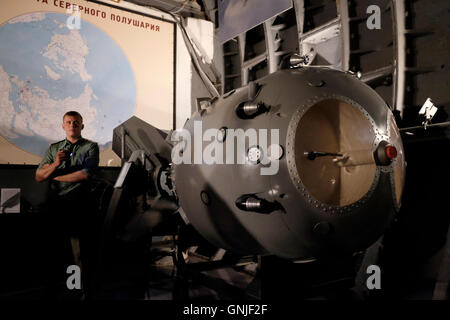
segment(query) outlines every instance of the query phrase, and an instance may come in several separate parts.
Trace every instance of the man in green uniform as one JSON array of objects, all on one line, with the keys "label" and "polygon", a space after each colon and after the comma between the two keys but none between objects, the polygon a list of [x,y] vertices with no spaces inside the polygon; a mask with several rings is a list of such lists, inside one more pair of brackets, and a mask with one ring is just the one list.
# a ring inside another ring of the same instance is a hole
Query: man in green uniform
[{"label": "man in green uniform", "polygon": [[[66,135],[65,139],[50,145],[35,174],[36,182],[50,181],[49,207],[51,232],[51,254],[49,272],[57,273],[57,260],[60,253],[56,252],[62,241],[70,237],[75,263],[81,267],[83,264],[82,271],[83,282],[85,285],[87,275],[90,240],[89,234],[94,220],[92,202],[87,186],[90,179],[98,167],[99,161],[99,151],[98,144],[82,137],[81,132],[84,128],[82,116],[77,111],[69,111],[63,117],[62,127]],[[58,276],[54,274],[49,278]]]},{"label": "man in green uniform", "polygon": [[82,138],[81,133],[84,127],[81,115],[75,111],[69,111],[64,115],[62,127],[66,134],[66,139],[53,144],[49,148],[46,153],[36,172],[36,181],[41,182],[52,178],[52,190],[61,196],[66,194],[82,186],[82,182],[88,180],[90,176],[98,166],[99,160],[99,149],[97,143]]}]

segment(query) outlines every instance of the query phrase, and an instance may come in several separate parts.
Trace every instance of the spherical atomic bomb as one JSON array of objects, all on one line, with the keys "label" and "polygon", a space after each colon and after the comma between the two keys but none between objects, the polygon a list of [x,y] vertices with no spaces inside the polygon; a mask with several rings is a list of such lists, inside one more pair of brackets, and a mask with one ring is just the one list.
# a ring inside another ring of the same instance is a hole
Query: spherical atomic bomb
[{"label": "spherical atomic bomb", "polygon": [[271,254],[292,260],[313,258],[357,252],[366,248],[379,238],[399,210],[405,174],[404,152],[398,129],[390,109],[375,91],[352,75],[329,69],[308,67],[310,68],[282,70],[221,97],[191,117],[178,137],[180,141],[173,149],[175,189],[182,209],[193,226],[208,240],[217,246],[243,254]]}]

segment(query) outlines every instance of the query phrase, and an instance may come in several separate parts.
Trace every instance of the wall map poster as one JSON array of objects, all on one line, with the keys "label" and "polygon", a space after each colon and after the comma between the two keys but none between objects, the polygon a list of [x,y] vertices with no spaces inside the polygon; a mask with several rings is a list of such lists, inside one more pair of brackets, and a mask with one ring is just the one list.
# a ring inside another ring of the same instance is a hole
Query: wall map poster
[{"label": "wall map poster", "polygon": [[173,125],[174,67],[174,23],[81,0],[64,1],[60,0],[0,0],[0,163],[25,164],[38,164],[50,143],[64,139],[64,133],[61,128],[62,116],[66,111],[75,110],[81,113],[84,119],[85,128],[82,133],[83,137],[98,142],[101,151],[100,160],[102,165],[119,165],[118,159],[111,150],[112,131],[118,125],[134,115],[161,129],[171,129]]}]

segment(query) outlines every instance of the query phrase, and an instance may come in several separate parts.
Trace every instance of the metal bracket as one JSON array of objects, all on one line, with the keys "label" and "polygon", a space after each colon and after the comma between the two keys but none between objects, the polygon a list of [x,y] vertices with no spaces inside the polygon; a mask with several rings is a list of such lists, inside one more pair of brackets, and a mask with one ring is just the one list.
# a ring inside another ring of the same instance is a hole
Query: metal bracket
[{"label": "metal bracket", "polygon": [[114,188],[122,188],[126,177],[127,176],[132,164],[136,162],[139,158],[144,164],[145,162],[145,154],[144,150],[134,150],[129,159],[123,166],[114,186]]}]

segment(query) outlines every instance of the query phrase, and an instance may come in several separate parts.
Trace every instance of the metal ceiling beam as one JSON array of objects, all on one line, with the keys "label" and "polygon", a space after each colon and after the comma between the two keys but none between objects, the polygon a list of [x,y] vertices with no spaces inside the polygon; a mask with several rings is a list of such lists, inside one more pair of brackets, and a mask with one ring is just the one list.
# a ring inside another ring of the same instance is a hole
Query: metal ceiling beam
[{"label": "metal ceiling beam", "polygon": [[192,17],[205,19],[205,13],[201,9],[201,8],[196,1],[188,0],[185,1],[181,0],[127,0],[127,1],[138,5],[151,7],[176,14],[178,14],[184,17]]},{"label": "metal ceiling beam", "polygon": [[403,0],[391,0],[393,20],[395,29],[394,40],[396,57],[395,58],[394,90],[393,105],[395,110],[398,110],[402,116],[404,106],[405,84],[406,53],[405,26],[405,8]]},{"label": "metal ceiling beam", "polygon": [[341,67],[342,71],[349,71],[350,55],[350,30],[348,6],[348,0],[337,0],[337,5],[338,13],[340,18],[341,26],[340,32],[341,34],[342,52]]}]

